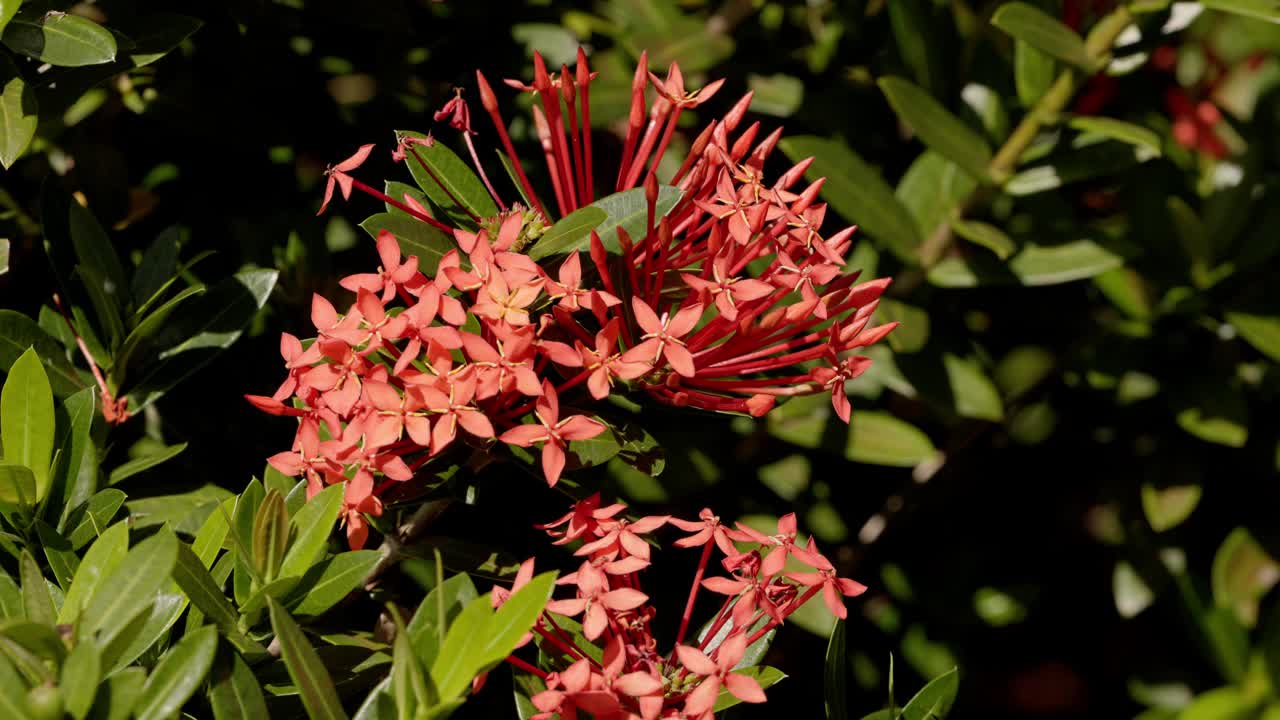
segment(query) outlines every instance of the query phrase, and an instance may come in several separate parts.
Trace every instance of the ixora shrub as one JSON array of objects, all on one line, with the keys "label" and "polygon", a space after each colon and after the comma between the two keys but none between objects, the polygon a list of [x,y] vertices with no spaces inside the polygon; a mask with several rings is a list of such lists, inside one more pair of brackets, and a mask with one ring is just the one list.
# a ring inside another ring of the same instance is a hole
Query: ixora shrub
[{"label": "ixora shrub", "polygon": [[[844,267],[854,227],[824,237],[820,182],[799,186],[809,160],[767,180],[763,168],[782,135],[743,122],[751,93],[704,128],[681,163],[666,155],[682,112],[706,102],[721,83],[689,91],[675,63],[663,79],[649,72],[643,54],[634,77],[630,119],[620,166],[606,180],[616,192],[597,200],[589,115],[592,72],[580,51],[576,69],[550,73],[536,54],[533,84],[507,83],[535,95],[533,113],[559,220],[539,197],[515,153],[490,83],[477,72],[480,98],[507,153],[503,161],[522,201],[504,201],[478,161],[468,106],[460,93],[435,116],[461,133],[475,170],[431,136],[399,132],[393,158],[407,163],[419,188],[389,181],[379,190],[353,176],[372,153],[370,144],[329,169],[324,205],[357,189],[382,201],[387,209],[362,224],[377,241],[378,269],[341,280],[355,298],[341,305],[317,294],[312,302],[313,341],[284,334],[280,348],[288,375],[273,395],[247,398],[268,413],[298,418],[294,447],[269,458],[282,476],[301,477],[312,499],[343,486],[342,516],[351,548],[363,548],[387,497],[413,497],[428,480],[493,469],[499,461],[534,469],[553,487],[570,471],[619,457],[645,470],[653,441],[641,429],[643,410],[624,426],[605,416],[610,402],[634,408],[647,400],[678,407],[764,416],[780,398],[824,392],[846,422],[851,412],[844,385],[871,364],[855,352],[885,337],[896,324],[869,324],[887,280],[862,282]],[[724,527],[709,508],[695,520],[661,517],[627,518],[623,504],[601,507],[599,494],[580,499],[567,516],[544,527],[583,558],[580,568],[556,582],[571,589],[515,635],[521,645],[537,638],[538,658],[492,653],[471,671],[503,658],[516,667],[534,717],[707,717],[736,702],[764,702],[763,688],[784,676],[757,664],[775,627],[818,593],[837,617],[847,614],[842,600],[866,589],[841,577],[812,541],[799,542],[794,514],[782,518],[774,535]],[[675,544],[703,550],[673,645],[660,647],[649,624],[655,614],[638,576],[651,562],[649,535],[667,524],[694,533]],[[437,673],[440,662],[459,664],[446,637],[434,658],[408,658],[368,708],[448,708],[475,672]],[[720,608],[695,642],[687,633],[700,589],[723,597]],[[730,576],[706,577],[714,546]],[[517,597],[532,577],[532,559],[515,578]],[[472,603],[454,621],[449,634],[471,622]],[[662,161],[677,169],[665,185],[656,178]],[[508,592],[499,588],[491,596],[501,615]]]}]

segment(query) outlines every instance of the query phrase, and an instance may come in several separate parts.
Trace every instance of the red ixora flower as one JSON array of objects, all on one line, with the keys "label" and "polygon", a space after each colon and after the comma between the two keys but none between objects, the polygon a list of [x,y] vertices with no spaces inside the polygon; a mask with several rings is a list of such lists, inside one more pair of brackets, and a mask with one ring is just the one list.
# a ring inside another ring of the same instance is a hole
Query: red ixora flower
[{"label": "red ixora flower", "polygon": [[[435,116],[457,132],[494,203],[482,211],[454,196],[453,183],[438,176],[427,155],[443,151],[431,136],[400,134],[393,158],[413,165],[432,196],[453,198],[447,215],[407,194],[395,199],[353,176],[373,151],[370,144],[328,169],[322,212],[337,190],[347,199],[355,189],[453,239],[443,256],[419,257],[390,232],[376,233],[377,269],[344,277],[341,285],[355,294],[337,304],[316,294],[312,309],[312,342],[287,334],[280,345],[288,377],[271,396],[247,396],[265,412],[298,418],[298,440],[275,461],[317,489],[325,483],[354,483],[347,516],[353,542],[364,541],[362,526],[351,513],[379,511],[367,503],[425,468],[465,464],[470,453],[521,460],[536,446],[544,479],[555,485],[575,454],[575,445],[611,431],[608,420],[595,412],[611,394],[627,394],[673,406],[761,416],[790,396],[829,392],[838,416],[847,419],[851,410],[843,388],[871,362],[856,352],[882,339],[895,324],[870,324],[888,279],[863,282],[842,267],[853,240],[853,227],[825,234],[826,205],[820,202],[821,180],[801,186],[810,159],[769,177],[765,168],[782,135],[745,121],[752,96],[749,92],[707,123],[669,177],[657,177],[684,111],[705,113],[723,85],[717,80],[694,90],[675,63],[659,79],[642,53],[633,80],[621,161],[614,167],[600,168],[593,153],[589,93],[593,77],[585,51],[579,51],[576,66],[552,69],[535,53],[533,81],[514,84],[533,96],[533,121],[550,187],[541,196],[521,164],[489,80],[477,71],[478,97],[526,205],[505,200],[489,180],[473,144],[487,131],[472,119],[466,93],[459,91]],[[564,245],[566,230],[548,233],[558,219],[596,201],[599,193],[635,190],[645,199],[644,222],[578,230],[578,242]],[[709,537],[722,547],[727,530],[716,528]],[[546,237],[559,247],[533,245]],[[779,558],[803,549],[784,548]]]},{"label": "red ixora flower", "polygon": [[[559,579],[556,585],[572,591],[572,596],[550,600],[531,632],[539,653],[534,663],[514,654],[506,659],[515,669],[541,681],[544,689],[531,695],[537,718],[577,718],[588,712],[592,717],[640,719],[714,718],[715,706],[726,693],[740,702],[761,703],[767,700],[765,689],[752,673],[737,668],[749,649],[821,591],[830,610],[843,618],[848,613],[839,596],[853,597],[866,587],[837,575],[834,567],[811,542],[804,549],[806,562],[818,570],[813,573],[771,571],[759,558],[781,556],[777,548],[795,540],[794,515],[780,519],[777,537],[754,532],[734,532],[742,547],[733,546],[716,514],[705,508],[696,521],[665,517],[627,518],[621,505],[602,506],[598,493],[576,503],[568,514],[542,527],[561,545],[569,536],[585,541],[575,555],[586,558],[576,571]],[[697,534],[674,543],[679,547],[704,547],[685,607],[680,629],[671,645],[661,648],[651,626],[657,610],[642,589],[641,569],[648,566],[649,545],[635,538],[624,540],[627,532],[650,534],[668,524]],[[723,563],[737,579],[706,583],[726,595],[704,633],[695,640],[685,638],[707,567],[714,549],[721,549]],[[512,590],[528,582],[533,573],[531,559],[519,568]],[[496,605],[508,598],[511,591],[496,586],[492,594]],[[644,558],[624,573],[609,568]],[[576,632],[571,618],[581,618],[581,633]]]}]

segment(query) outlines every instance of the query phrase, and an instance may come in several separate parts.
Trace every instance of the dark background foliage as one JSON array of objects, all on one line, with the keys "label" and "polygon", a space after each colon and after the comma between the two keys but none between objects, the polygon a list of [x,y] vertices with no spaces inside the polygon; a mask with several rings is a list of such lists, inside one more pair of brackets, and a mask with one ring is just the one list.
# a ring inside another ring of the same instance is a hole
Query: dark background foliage
[{"label": "dark background foliage", "polygon": [[[484,154],[494,139],[473,92],[476,67],[492,78],[528,78],[533,48],[558,64],[581,43],[602,75],[594,117],[604,134],[620,119],[634,57],[647,46],[654,66],[675,58],[695,81],[728,79],[712,113],[752,88],[764,128],[830,139],[819,169],[847,177],[829,183],[825,197],[843,221],[869,225],[853,261],[896,279],[886,316],[904,323],[872,372],[855,383],[854,438],[830,418],[824,401],[786,405],[767,423],[658,410],[648,424],[666,448],[667,470],[654,480],[611,468],[577,476],[645,509],[691,516],[708,504],[723,516],[764,523],[795,510],[846,572],[872,588],[850,606],[850,712],[870,712],[884,704],[891,652],[898,700],[955,664],[962,669],[956,717],[1124,717],[1175,718],[1193,695],[1228,685],[1252,702],[1270,693],[1266,668],[1246,661],[1264,650],[1280,545],[1276,522],[1280,304],[1276,299],[1277,94],[1277,26],[1209,10],[1182,31],[1161,36],[1168,9],[1144,16],[1134,72],[1088,83],[1061,111],[1122,119],[1149,129],[1160,155],[1136,160],[1130,143],[1078,143],[1080,133],[1049,118],[1020,164],[1052,167],[1059,183],[1037,193],[950,194],[949,168],[920,166],[925,147],[875,83],[885,75],[910,78],[998,148],[1035,98],[1032,60],[989,22],[998,3],[930,0],[822,2],[619,0],[601,3],[371,2],[120,2],[92,5],[110,23],[162,9],[199,17],[204,26],[162,61],[102,84],[90,113],[55,127],[65,110],[45,87],[36,144],[1,177],[4,231],[12,242],[2,304],[33,315],[54,287],[35,224],[42,181],[83,193],[124,257],[136,257],[168,226],[184,228],[184,255],[215,250],[193,273],[208,282],[250,265],[280,269],[277,289],[245,338],[115,437],[110,456],[118,463],[157,444],[191,443],[176,460],[132,480],[131,497],[219,486],[236,491],[291,439],[290,423],[255,412],[240,395],[269,392],[280,379],[277,334],[306,327],[311,293],[338,294],[336,279],[376,263],[372,244],[356,224],[376,208],[361,198],[316,218],[325,167],[364,142],[380,143],[361,176],[400,178],[389,157],[395,129],[429,130],[431,111],[466,86]],[[548,564],[570,564],[525,529],[558,514],[561,498],[515,470],[498,472],[477,488],[485,511],[462,508],[439,527],[472,547],[536,548]],[[777,637],[769,662],[788,672],[763,713],[819,717],[828,618],[816,611]],[[890,252],[895,240],[856,212],[866,180],[841,161],[848,147],[910,208],[921,241],[944,226],[941,264]],[[1087,261],[1053,258],[1044,277],[1018,279],[1017,253],[1089,237]],[[679,607],[695,558],[664,557],[648,579],[663,608]],[[1085,31],[1109,12],[1112,2],[1035,2]],[[1223,121],[1191,139],[1176,93],[1222,108]],[[981,245],[946,232],[947,217],[959,206],[999,234]],[[511,711],[506,687],[493,687],[464,712],[494,718]],[[1217,85],[1214,66],[1251,69]],[[597,155],[605,168],[619,143],[611,136]],[[1244,646],[1214,630],[1223,614]],[[1257,540],[1223,545],[1235,527]],[[533,150],[524,125],[513,128],[523,151]],[[523,102],[503,92],[508,117]],[[1159,65],[1160,52],[1176,55],[1172,70]]]}]

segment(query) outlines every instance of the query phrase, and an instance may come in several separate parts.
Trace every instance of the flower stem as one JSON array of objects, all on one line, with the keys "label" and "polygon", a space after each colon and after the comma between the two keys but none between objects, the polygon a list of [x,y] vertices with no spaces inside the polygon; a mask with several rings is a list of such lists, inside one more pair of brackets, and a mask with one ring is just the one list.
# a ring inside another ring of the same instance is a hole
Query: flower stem
[{"label": "flower stem", "polygon": [[698,590],[706,569],[714,543],[709,539],[704,546],[682,617],[680,626],[674,643],[678,645],[682,643],[687,631],[696,599]]}]

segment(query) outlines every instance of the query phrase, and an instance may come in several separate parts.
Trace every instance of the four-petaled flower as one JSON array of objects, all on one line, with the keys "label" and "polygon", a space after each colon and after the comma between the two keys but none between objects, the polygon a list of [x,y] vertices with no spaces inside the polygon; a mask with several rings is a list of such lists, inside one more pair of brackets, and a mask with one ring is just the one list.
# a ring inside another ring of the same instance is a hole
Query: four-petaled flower
[{"label": "four-petaled flower", "polygon": [[675,652],[680,661],[689,672],[705,679],[687,697],[684,709],[687,715],[695,717],[713,710],[722,687],[739,700],[750,703],[761,703],[767,700],[763,690],[754,678],[731,671],[743,656],[747,645],[747,636],[742,632],[725,640],[717,649],[715,660],[710,658],[697,648],[685,645],[678,645]]},{"label": "four-petaled flower", "polygon": [[537,423],[520,425],[505,432],[498,438],[504,443],[525,447],[537,442],[542,442],[541,462],[544,473],[549,485],[554,486],[559,479],[566,461],[565,451],[568,442],[586,440],[598,436],[607,429],[602,423],[582,415],[574,415],[561,419],[558,395],[555,387],[548,381],[543,382],[543,392],[535,407]]}]

